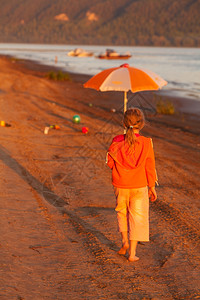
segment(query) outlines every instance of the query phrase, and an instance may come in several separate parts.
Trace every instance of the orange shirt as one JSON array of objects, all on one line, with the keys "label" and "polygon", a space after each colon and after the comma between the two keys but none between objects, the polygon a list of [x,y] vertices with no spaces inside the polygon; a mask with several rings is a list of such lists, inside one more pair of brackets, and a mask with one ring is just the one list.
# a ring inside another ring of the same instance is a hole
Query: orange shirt
[{"label": "orange shirt", "polygon": [[147,138],[136,134],[137,140],[133,149],[130,149],[129,145],[125,141],[125,135],[119,135],[114,138],[108,150],[107,157],[107,164],[112,170],[112,181],[113,185],[119,188],[127,188],[125,189],[134,188],[138,188],[147,186],[151,187],[155,186],[155,183],[157,179],[155,167],[155,161],[153,148],[151,138]]}]

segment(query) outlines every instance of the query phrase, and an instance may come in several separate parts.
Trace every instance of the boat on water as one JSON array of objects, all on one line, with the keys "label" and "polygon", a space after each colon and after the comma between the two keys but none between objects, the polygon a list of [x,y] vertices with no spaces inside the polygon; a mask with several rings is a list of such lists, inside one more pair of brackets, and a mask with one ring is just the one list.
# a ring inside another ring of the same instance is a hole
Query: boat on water
[{"label": "boat on water", "polygon": [[81,57],[86,57],[93,56],[93,52],[89,52],[84,50],[85,49],[79,48],[75,48],[77,49],[72,50],[67,53],[68,56]]},{"label": "boat on water", "polygon": [[106,49],[105,53],[101,54],[97,56],[96,57],[96,58],[103,59],[129,59],[132,55],[131,56],[130,52],[127,52],[123,54],[121,54],[117,52],[112,49]]}]

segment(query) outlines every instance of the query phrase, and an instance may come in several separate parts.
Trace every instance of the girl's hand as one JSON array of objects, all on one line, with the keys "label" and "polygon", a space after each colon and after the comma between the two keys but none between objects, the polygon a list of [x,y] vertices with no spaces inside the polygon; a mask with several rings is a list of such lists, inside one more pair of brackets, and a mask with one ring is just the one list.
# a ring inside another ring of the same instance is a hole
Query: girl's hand
[{"label": "girl's hand", "polygon": [[156,201],[157,197],[157,193],[156,192],[155,187],[150,187],[149,190],[148,194],[149,196],[150,201],[152,202]]}]

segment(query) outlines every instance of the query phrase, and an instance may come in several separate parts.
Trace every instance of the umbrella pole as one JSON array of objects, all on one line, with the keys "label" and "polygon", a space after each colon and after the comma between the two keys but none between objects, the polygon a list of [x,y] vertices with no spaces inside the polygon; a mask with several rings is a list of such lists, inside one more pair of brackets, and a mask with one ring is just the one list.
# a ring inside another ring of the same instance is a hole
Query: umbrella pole
[{"label": "umbrella pole", "polygon": [[125,90],[124,95],[124,114],[126,112],[127,108],[127,93]]},{"label": "umbrella pole", "polygon": [[[127,93],[125,90],[124,95],[124,114],[126,112],[127,108]],[[126,129],[124,129],[124,134],[126,134]]]}]

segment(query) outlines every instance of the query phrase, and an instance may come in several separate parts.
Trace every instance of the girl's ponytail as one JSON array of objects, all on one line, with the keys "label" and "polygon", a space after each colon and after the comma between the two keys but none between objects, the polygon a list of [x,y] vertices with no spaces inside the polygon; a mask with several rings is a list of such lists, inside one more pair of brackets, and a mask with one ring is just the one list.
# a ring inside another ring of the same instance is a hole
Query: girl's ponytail
[{"label": "girl's ponytail", "polygon": [[125,141],[126,139],[126,141],[129,145],[131,148],[135,145],[136,139],[136,137],[134,133],[133,127],[129,127],[131,126],[127,127]]},{"label": "girl's ponytail", "polygon": [[125,140],[131,148],[134,146],[137,140],[136,136],[135,135],[134,130],[140,130],[144,127],[145,123],[145,119],[143,113],[140,109],[135,108],[131,108],[127,110],[124,115],[124,124],[127,130],[126,133]]}]

